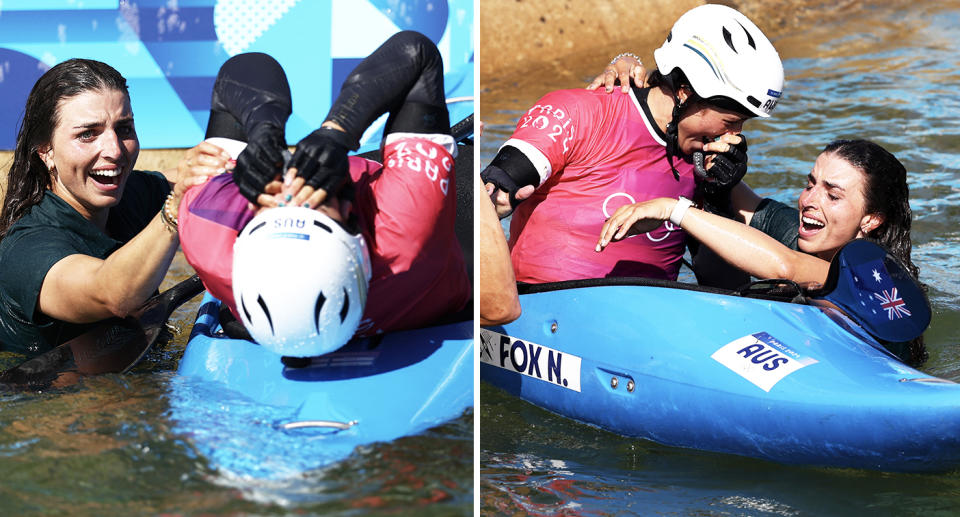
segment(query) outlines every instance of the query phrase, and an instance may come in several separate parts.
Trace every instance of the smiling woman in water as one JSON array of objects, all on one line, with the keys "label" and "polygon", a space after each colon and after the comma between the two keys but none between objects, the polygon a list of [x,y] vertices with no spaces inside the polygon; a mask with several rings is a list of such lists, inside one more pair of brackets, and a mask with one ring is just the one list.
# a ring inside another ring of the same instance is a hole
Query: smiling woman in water
[{"label": "smiling woman in water", "polygon": [[[620,207],[604,224],[595,250],[601,252],[609,243],[640,233],[668,221],[711,249],[730,264],[758,278],[785,278],[801,283],[824,283],[830,268],[830,261],[843,245],[857,238],[872,239],[886,248],[903,263],[914,278],[918,278],[919,270],[911,258],[911,214],[906,170],[897,158],[878,144],[864,140],[840,140],[828,144],[818,157],[798,198],[796,209],[771,199],[761,199],[745,183],[739,183],[731,193],[730,208],[736,220],[704,211],[685,198],[659,198]],[[904,359],[917,365],[927,358],[922,336],[909,343]]]},{"label": "smiling woman in water", "polygon": [[730,206],[738,221],[699,210],[686,199],[659,198],[622,207],[604,224],[597,247],[599,252],[611,242],[645,230],[648,226],[670,221],[715,251],[730,263],[759,278],[785,278],[799,282],[822,283],[826,277],[831,260],[840,247],[855,238],[871,238],[892,251],[916,278],[918,270],[911,260],[909,191],[904,167],[893,155],[875,143],[863,140],[840,140],[827,145],[818,157],[799,196],[796,210],[770,199],[761,199],[744,184],[738,184],[731,197]]},{"label": "smiling woman in water", "polygon": [[[201,183],[219,170],[186,160],[169,179],[160,173],[133,171],[140,149],[125,78],[109,65],[94,60],[72,59],[54,66],[37,81],[28,98],[18,136],[0,220],[0,349],[36,355],[80,334],[97,321],[129,314],[158,289],[178,247],[177,213],[180,197],[189,186]],[[199,154],[195,147],[186,154],[194,157]]]}]

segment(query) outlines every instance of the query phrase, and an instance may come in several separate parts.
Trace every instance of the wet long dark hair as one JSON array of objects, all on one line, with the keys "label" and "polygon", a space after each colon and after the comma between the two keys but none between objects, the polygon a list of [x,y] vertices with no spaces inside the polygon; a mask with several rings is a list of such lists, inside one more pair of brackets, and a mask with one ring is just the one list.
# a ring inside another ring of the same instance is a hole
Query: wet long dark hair
[{"label": "wet long dark hair", "polygon": [[[880,225],[867,233],[868,237],[886,248],[905,265],[915,279],[919,279],[919,269],[911,260],[912,244],[910,233],[912,214],[909,203],[909,192],[906,170],[902,163],[891,153],[878,144],[865,140],[837,140],[827,145],[822,152],[835,155],[860,171],[867,180],[863,190],[866,206],[866,213],[883,214],[884,220]],[[928,358],[922,335],[908,343],[898,344],[907,350],[896,350],[896,343],[892,347],[894,352],[912,365],[919,365]]]},{"label": "wet long dark hair", "polygon": [[126,81],[122,75],[106,63],[87,59],[73,59],[57,64],[39,78],[29,94],[17,136],[13,159],[7,178],[7,189],[0,215],[0,240],[6,236],[10,227],[42,199],[45,191],[51,187],[51,174],[38,153],[51,142],[53,133],[59,122],[59,106],[62,101],[89,91],[120,91],[129,97]]}]

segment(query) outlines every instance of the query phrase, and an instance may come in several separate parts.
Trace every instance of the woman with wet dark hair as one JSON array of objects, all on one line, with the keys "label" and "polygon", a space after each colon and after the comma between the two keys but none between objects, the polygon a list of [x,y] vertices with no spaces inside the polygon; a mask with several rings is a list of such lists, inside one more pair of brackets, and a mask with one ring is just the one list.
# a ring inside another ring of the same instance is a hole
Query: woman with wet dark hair
[{"label": "woman with wet dark hair", "polygon": [[[906,171],[898,159],[878,144],[864,140],[838,140],[827,145],[817,158],[795,208],[770,199],[761,199],[744,183],[738,184],[731,193],[730,206],[736,220],[697,209],[688,199],[659,198],[622,207],[604,224],[597,247],[600,252],[609,242],[647,231],[649,227],[669,221],[709,248],[731,265],[757,278],[781,278],[809,284],[822,284],[827,277],[831,259],[842,246],[854,239],[869,238],[888,248],[916,278],[920,272],[911,259],[911,216]],[[899,355],[912,364],[918,364],[927,357],[920,338],[908,344]]]},{"label": "woman with wet dark hair", "polygon": [[49,69],[35,84],[27,100],[8,177],[0,222],[0,349],[36,355],[82,333],[94,323],[113,317],[125,317],[157,290],[178,248],[177,213],[180,198],[188,186],[201,183],[218,170],[189,160],[197,148],[191,149],[171,181],[159,173],[132,170],[140,151],[126,80],[108,64],[88,59],[71,59]]}]

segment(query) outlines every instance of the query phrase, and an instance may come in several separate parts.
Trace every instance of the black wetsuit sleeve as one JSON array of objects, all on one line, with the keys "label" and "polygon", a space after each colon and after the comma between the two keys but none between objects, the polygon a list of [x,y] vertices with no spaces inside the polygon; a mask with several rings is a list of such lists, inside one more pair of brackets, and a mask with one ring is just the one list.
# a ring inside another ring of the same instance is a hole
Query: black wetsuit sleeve
[{"label": "black wetsuit sleeve", "polygon": [[493,183],[497,188],[510,194],[512,205],[516,205],[515,197],[517,190],[528,185],[539,186],[540,178],[536,168],[527,156],[515,147],[505,144],[488,166],[481,172],[481,179],[486,183]]},{"label": "black wetsuit sleeve", "polygon": [[751,220],[750,225],[794,250],[798,250],[799,211],[796,209],[774,200],[765,197],[758,205]]}]

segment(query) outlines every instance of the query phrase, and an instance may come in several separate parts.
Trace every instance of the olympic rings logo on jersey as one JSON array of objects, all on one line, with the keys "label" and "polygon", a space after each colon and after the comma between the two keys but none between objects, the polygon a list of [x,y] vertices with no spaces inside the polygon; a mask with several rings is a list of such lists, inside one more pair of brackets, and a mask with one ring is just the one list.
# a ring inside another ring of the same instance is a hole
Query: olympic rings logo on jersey
[{"label": "olympic rings logo on jersey", "polygon": [[[614,199],[622,196],[628,200],[628,204],[632,204],[636,203],[635,198],[630,194],[623,192],[617,192],[607,196],[602,205],[602,212],[604,216],[604,220],[609,219],[612,215],[609,209],[609,202]],[[664,221],[663,225],[664,233],[661,235],[653,235],[656,230],[643,234],[652,242],[660,242],[670,237],[673,232],[681,229],[676,227],[669,221]],[[632,238],[640,235],[632,235],[626,238]]]}]

